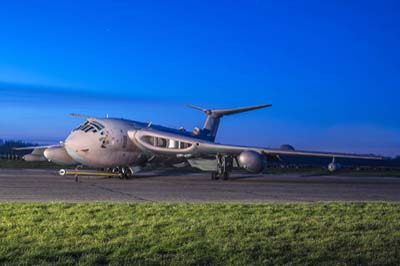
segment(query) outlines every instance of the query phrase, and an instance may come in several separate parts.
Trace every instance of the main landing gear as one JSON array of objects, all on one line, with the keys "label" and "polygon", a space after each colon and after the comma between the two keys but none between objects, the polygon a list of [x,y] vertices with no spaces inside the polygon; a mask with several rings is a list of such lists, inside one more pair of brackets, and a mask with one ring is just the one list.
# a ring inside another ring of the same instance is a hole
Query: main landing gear
[{"label": "main landing gear", "polygon": [[109,173],[110,172],[115,174],[119,174],[119,177],[122,179],[128,179],[133,177],[135,175],[130,167],[114,167],[116,168],[107,169]]},{"label": "main landing gear", "polygon": [[211,178],[212,180],[216,180],[220,179],[227,180],[229,179],[229,173],[232,171],[233,167],[233,157],[231,156],[223,155],[219,154],[216,156],[217,166],[217,171],[215,172],[211,172]]}]

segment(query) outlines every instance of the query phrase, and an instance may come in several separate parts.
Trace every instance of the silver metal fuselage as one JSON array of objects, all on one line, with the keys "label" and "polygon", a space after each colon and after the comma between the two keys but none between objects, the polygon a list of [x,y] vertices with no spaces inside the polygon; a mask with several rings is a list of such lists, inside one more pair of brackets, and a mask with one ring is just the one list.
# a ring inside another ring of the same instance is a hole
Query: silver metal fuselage
[{"label": "silver metal fuselage", "polygon": [[202,111],[207,115],[207,119],[202,129],[196,128],[191,132],[131,120],[111,118],[95,118],[73,114],[73,116],[83,117],[87,119],[85,123],[73,130],[64,143],[57,145],[25,147],[21,149],[33,149],[32,153],[25,156],[26,160],[38,161],[46,159],[61,165],[82,165],[97,168],[109,168],[113,171],[119,171],[125,176],[130,176],[145,166],[156,167],[170,166],[177,167],[184,167],[188,166],[212,173],[212,178],[225,178],[234,167],[241,167],[251,173],[258,173],[263,171],[269,161],[281,161],[280,155],[293,156],[304,156],[332,158],[331,170],[335,170],[340,166],[335,163],[335,159],[343,158],[354,159],[381,160],[383,158],[379,156],[307,151],[291,149],[278,149],[214,143],[220,120],[223,116],[236,114],[271,106],[270,104],[261,105],[229,109],[205,109],[195,106],[191,106]]},{"label": "silver metal fuselage", "polygon": [[[88,131],[77,129],[73,130],[64,143],[65,150],[72,159],[80,164],[91,167],[102,168],[109,168],[119,166],[123,167],[136,165],[151,159],[156,162],[159,158],[155,158],[154,154],[145,149],[141,149],[141,144],[135,138],[136,132],[144,130],[154,130],[162,132],[166,134],[170,133],[177,136],[188,136],[195,138],[192,133],[173,129],[155,125],[150,125],[140,122],[121,119],[108,118],[104,119],[90,119],[89,122],[94,122],[104,127],[100,129],[96,128]],[[182,160],[176,157],[176,153],[170,155],[167,153],[161,156],[164,162],[167,159],[171,163],[178,163]]]}]

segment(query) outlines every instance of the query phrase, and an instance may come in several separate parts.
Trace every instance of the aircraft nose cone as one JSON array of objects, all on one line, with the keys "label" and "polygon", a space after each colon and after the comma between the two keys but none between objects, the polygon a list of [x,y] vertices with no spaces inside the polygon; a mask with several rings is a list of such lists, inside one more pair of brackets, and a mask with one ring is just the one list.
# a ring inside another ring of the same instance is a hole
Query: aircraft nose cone
[{"label": "aircraft nose cone", "polygon": [[80,143],[81,138],[79,136],[80,134],[75,133],[77,132],[72,132],[65,141],[64,144],[66,148],[72,151],[73,151],[77,152],[81,147]]},{"label": "aircraft nose cone", "polygon": [[85,132],[75,131],[68,136],[64,143],[64,146],[68,154],[75,160],[81,163],[85,163],[85,155],[87,155],[90,149],[91,138]]}]

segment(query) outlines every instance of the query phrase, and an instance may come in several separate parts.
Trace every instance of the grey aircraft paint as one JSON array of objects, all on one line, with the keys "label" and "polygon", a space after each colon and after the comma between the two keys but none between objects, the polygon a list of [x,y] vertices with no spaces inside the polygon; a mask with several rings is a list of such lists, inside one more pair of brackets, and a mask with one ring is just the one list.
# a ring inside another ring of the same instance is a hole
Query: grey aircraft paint
[{"label": "grey aircraft paint", "polygon": [[[49,160],[62,165],[81,165],[98,168],[105,168],[120,172],[127,176],[132,175],[135,168],[150,165],[154,167],[173,166],[177,167],[190,166],[206,171],[212,172],[212,178],[226,178],[233,167],[241,167],[252,173],[261,172],[269,160],[279,160],[279,155],[313,156],[320,157],[331,157],[334,163],[334,158],[382,159],[379,157],[349,154],[297,151],[293,149],[272,149],[218,144],[214,142],[221,118],[226,115],[230,115],[271,106],[270,104],[232,109],[205,109],[195,106],[189,106],[202,111],[208,116],[202,129],[195,128],[192,132],[174,129],[158,125],[123,119],[109,118],[95,118],[72,114],[76,116],[84,117],[86,121],[72,132],[65,141],[59,145],[21,148],[19,149],[34,149],[29,159],[45,157]],[[328,169],[337,169],[332,167]]]}]

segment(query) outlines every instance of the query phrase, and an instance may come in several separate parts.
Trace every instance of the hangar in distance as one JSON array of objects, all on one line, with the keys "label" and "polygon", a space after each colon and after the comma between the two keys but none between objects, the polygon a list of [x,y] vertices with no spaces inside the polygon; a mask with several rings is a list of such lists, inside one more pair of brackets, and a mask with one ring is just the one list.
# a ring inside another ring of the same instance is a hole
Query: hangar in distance
[{"label": "hangar in distance", "polygon": [[333,159],[327,168],[333,172],[339,167],[334,158],[374,159],[378,160],[382,157],[352,154],[300,151],[292,149],[275,149],[221,144],[214,142],[222,116],[230,115],[273,106],[270,104],[230,109],[205,109],[195,106],[189,106],[203,112],[208,116],[202,129],[196,128],[192,131],[171,128],[158,125],[130,120],[114,118],[98,118],[73,114],[73,116],[84,118],[85,122],[71,132],[66,140],[57,145],[26,147],[17,149],[33,149],[32,153],[24,156],[25,161],[50,161],[62,165],[76,166],[80,165],[99,169],[126,177],[130,177],[143,170],[144,167],[158,168],[167,167],[191,167],[210,172],[212,179],[227,179],[230,173],[236,168],[240,168],[252,173],[259,173],[264,170],[268,162],[281,160],[280,155],[324,157],[328,157]]}]

